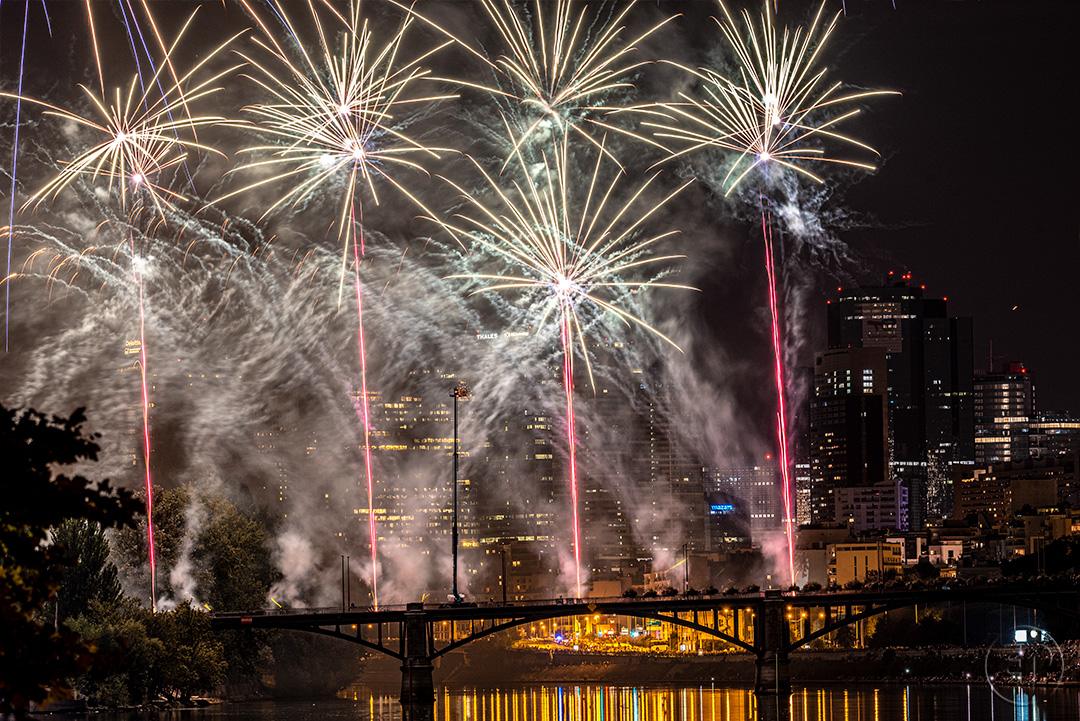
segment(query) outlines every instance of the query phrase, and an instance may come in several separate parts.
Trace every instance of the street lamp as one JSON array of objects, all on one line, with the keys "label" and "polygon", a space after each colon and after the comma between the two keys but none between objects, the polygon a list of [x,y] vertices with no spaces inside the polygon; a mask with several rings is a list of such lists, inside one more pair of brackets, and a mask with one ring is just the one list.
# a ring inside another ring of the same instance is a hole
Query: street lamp
[{"label": "street lamp", "polygon": [[684,557],[683,561],[684,569],[684,594],[689,590],[688,581],[688,559],[689,543],[683,543],[682,549]]},{"label": "street lamp", "polygon": [[461,600],[458,591],[458,508],[457,497],[458,475],[458,421],[457,412],[459,399],[470,397],[470,392],[465,382],[461,381],[450,393],[454,400],[453,468],[452,501],[452,572],[453,576],[452,585],[453,602],[457,603]]},{"label": "street lamp", "polygon": [[509,549],[509,545],[503,545],[500,552],[501,557],[502,575],[501,577],[502,581],[502,597],[503,605],[505,606],[507,602],[507,583],[506,558],[506,554]]}]

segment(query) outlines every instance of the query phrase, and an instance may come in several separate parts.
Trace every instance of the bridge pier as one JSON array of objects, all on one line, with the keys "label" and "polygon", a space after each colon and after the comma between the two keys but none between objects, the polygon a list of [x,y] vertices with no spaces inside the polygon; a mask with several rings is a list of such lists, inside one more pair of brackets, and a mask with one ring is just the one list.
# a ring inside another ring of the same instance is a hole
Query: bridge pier
[{"label": "bridge pier", "polygon": [[790,696],[772,694],[768,695],[755,695],[755,708],[756,712],[753,718],[757,721],[792,721]]},{"label": "bridge pier", "polygon": [[400,700],[403,721],[434,721],[435,694],[432,673],[434,669],[429,652],[428,626],[422,603],[410,603],[407,607],[403,629],[404,662],[401,667],[402,679]]},{"label": "bridge pier", "polygon": [[787,650],[789,629],[784,598],[766,599],[761,609],[760,616],[755,619],[755,644],[759,649],[756,660],[755,693],[758,697],[759,705],[770,705],[766,697],[773,696],[782,697],[786,709],[786,700],[791,691],[790,661]]}]

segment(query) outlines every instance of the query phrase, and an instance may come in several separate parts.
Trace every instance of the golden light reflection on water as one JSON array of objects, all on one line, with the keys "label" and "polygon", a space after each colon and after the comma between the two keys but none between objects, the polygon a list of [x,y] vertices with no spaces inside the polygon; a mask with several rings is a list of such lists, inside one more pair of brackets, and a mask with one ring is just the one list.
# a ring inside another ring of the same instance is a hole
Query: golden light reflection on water
[{"label": "golden light reflection on water", "polygon": [[[675,689],[577,685],[541,686],[518,689],[451,691],[440,689],[437,693],[434,721],[744,721],[756,717],[755,696],[747,689],[731,689],[689,688]],[[399,721],[401,714],[395,699],[389,696],[372,694],[367,698],[370,717],[377,721]],[[350,694],[354,700],[364,700],[358,689]]]},{"label": "golden light reflection on water", "polygon": [[[760,709],[750,689],[715,688],[708,686],[676,688],[568,684],[532,686],[499,690],[477,689],[437,690],[434,721],[763,721],[777,717],[778,708]],[[1052,721],[1057,718],[1080,718],[1080,689],[1060,689],[1052,702],[1047,700],[1048,691],[1014,690],[1013,698],[996,698],[988,686],[914,687],[910,686],[856,687],[800,688],[782,703],[791,721],[984,721],[992,716],[999,721]],[[353,686],[345,697],[360,704],[369,717],[357,721],[403,721],[402,709],[395,695],[375,694],[361,686]]]}]

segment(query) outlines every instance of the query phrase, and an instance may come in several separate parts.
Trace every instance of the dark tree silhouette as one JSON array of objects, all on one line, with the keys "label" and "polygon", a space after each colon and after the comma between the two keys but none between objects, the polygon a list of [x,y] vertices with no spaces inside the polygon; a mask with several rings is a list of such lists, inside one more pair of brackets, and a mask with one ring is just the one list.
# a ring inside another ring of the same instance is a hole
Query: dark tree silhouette
[{"label": "dark tree silhouette", "polygon": [[112,488],[107,480],[96,483],[77,473],[67,474],[73,464],[97,460],[96,435],[83,432],[84,415],[81,408],[67,418],[46,416],[33,410],[18,411],[0,407],[0,533],[0,715],[12,713],[18,718],[25,716],[31,702],[44,703],[70,694],[69,680],[89,669],[94,660],[94,653],[75,632],[42,613],[54,601],[71,558],[61,545],[47,542],[51,531],[70,519],[84,519],[108,528],[129,524],[140,509],[130,492]]}]

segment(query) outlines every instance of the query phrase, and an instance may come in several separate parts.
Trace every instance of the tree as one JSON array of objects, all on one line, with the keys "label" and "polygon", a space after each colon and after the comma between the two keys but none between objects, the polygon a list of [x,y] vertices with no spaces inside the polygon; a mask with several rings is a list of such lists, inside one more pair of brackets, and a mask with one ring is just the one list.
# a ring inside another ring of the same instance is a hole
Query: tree
[{"label": "tree", "polygon": [[115,605],[122,596],[117,567],[109,560],[110,548],[104,529],[99,523],[93,523],[83,519],[69,519],[60,525],[52,534],[53,542],[63,548],[71,565],[64,572],[61,586],[52,607],[56,618],[61,621],[66,621],[87,612],[91,603],[96,601],[106,605]]},{"label": "tree", "polygon": [[187,602],[169,611],[155,613],[139,605],[135,599],[127,598],[110,607],[94,602],[89,613],[73,622],[73,626],[85,637],[93,639],[102,657],[101,661],[76,681],[76,687],[96,704],[111,707],[145,703],[161,696],[176,700],[188,700],[192,695],[210,690],[222,681],[225,670],[224,651],[221,643],[210,630],[208,614],[197,611]]},{"label": "tree", "polygon": [[170,612],[151,615],[147,622],[151,635],[159,640],[167,652],[162,659],[160,676],[162,680],[161,693],[176,700],[189,700],[192,695],[208,691],[218,685],[224,677],[226,667],[222,643],[211,634],[209,615],[194,609],[186,600]]},{"label": "tree", "polygon": [[75,681],[75,689],[88,697],[93,705],[117,707],[146,703],[156,697],[162,684],[160,665],[167,651],[160,639],[152,638],[147,630],[147,619],[153,614],[132,598],[125,598],[110,607],[97,602],[91,604],[87,613],[72,621],[71,626],[84,638],[93,640],[101,658],[93,667]]},{"label": "tree", "polygon": [[269,516],[257,513],[244,514],[230,501],[220,496],[202,496],[201,501],[206,511],[206,521],[192,552],[192,559],[201,600],[217,611],[240,611],[260,608],[265,603],[271,586],[279,577],[273,563],[271,547],[273,521]]},{"label": "tree", "polygon": [[[157,568],[156,590],[159,598],[175,596],[174,590],[171,585],[170,572],[177,564],[180,558],[185,537],[188,531],[187,516],[190,494],[186,487],[171,488],[153,487],[153,514],[155,549]],[[114,552],[122,574],[128,584],[143,591],[142,599],[150,599],[150,577],[148,537],[145,515],[137,524],[119,531],[112,538]],[[135,494],[140,501],[145,502],[145,491]]]},{"label": "tree", "polygon": [[69,560],[62,545],[48,543],[50,531],[69,519],[84,519],[110,528],[129,524],[140,508],[129,491],[113,489],[107,479],[96,484],[80,474],[66,475],[61,468],[96,460],[99,449],[94,436],[85,434],[82,428],[85,418],[81,408],[68,418],[48,417],[33,410],[17,411],[0,407],[0,497],[4,498],[0,506],[0,714],[14,713],[18,719],[26,714],[31,702],[43,703],[70,694],[69,680],[91,667],[95,654],[74,631],[42,616],[46,605],[54,601]]}]

